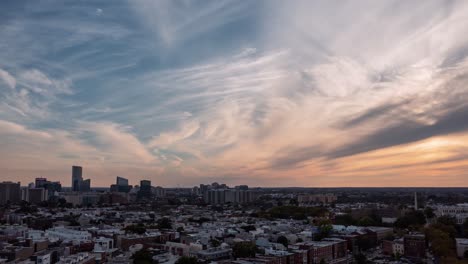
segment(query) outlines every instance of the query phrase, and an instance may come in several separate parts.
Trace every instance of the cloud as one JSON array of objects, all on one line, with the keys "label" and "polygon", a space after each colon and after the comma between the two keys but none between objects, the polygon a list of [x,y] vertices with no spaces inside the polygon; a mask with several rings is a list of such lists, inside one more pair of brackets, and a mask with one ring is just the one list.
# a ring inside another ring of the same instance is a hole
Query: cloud
[{"label": "cloud", "polygon": [[4,70],[0,69],[0,80],[2,80],[9,88],[14,89],[16,86],[16,79],[8,72]]},{"label": "cloud", "polygon": [[0,96],[2,104],[0,104],[0,116],[12,120],[17,119],[27,119],[32,120],[40,118],[40,119],[44,119],[52,115],[50,108],[53,104],[58,103],[59,96],[64,95],[69,95],[73,94],[70,80],[62,80],[51,78],[44,73],[36,69],[20,71],[15,79],[15,85],[4,91]]},{"label": "cloud", "polygon": [[382,129],[368,136],[363,137],[359,140],[351,144],[338,149],[333,152],[330,157],[335,158],[347,156],[370,151],[413,142],[429,138],[435,136],[445,135],[453,133],[463,132],[468,130],[468,123],[464,121],[468,119],[468,105],[447,114],[439,119],[436,123],[429,125],[413,122],[400,123],[400,124]]},{"label": "cloud", "polygon": [[167,48],[178,45],[193,38],[215,30],[220,27],[231,22],[237,18],[243,16],[243,12],[247,12],[247,7],[246,3],[240,3],[236,1],[226,0],[211,2],[183,1],[177,1],[163,0],[159,1],[143,0],[138,1],[129,1],[130,7],[135,11],[142,22],[156,37],[156,39],[162,43],[162,47]]},{"label": "cloud", "polygon": [[[110,5],[78,2],[68,6],[28,3],[22,8],[7,5],[3,11],[15,16],[5,16],[0,31],[0,56],[2,60],[0,75],[0,115],[5,131],[0,138],[2,142],[17,142],[17,149],[8,143],[13,170],[20,176],[18,161],[27,156],[27,169],[33,171],[40,164],[34,154],[47,160],[46,165],[59,170],[57,164],[80,159],[105,186],[120,171],[139,177],[147,177],[169,184],[191,184],[201,180],[249,181],[253,183],[317,185],[393,183],[395,179],[410,184],[423,174],[425,161],[433,180],[453,172],[450,184],[457,184],[465,174],[461,170],[466,162],[464,149],[455,149],[452,144],[466,133],[467,90],[468,40],[464,37],[468,6],[465,2],[428,1],[421,3],[402,1],[375,2],[295,1],[240,2],[227,0],[214,2],[180,1],[119,1]],[[444,155],[436,158],[425,146],[442,142],[436,150]],[[404,180],[405,169],[417,175],[411,180]],[[115,14],[127,14],[115,20]]]},{"label": "cloud", "polygon": [[70,80],[58,80],[52,79],[42,72],[36,69],[32,69],[22,72],[19,76],[19,81],[22,86],[31,91],[38,94],[45,96],[54,96],[57,94],[72,94],[72,91],[70,87]]},{"label": "cloud", "polygon": [[101,157],[112,162],[140,164],[157,163],[156,159],[140,141],[131,133],[129,128],[113,123],[99,123],[79,122],[77,125],[78,134],[81,139],[88,144],[94,145],[104,155]]}]

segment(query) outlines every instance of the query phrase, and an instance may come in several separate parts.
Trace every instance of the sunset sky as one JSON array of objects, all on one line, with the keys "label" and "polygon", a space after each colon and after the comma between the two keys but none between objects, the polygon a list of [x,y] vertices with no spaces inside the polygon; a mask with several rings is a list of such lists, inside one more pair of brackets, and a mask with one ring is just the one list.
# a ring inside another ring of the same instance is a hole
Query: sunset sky
[{"label": "sunset sky", "polygon": [[216,181],[231,185],[246,184],[253,186],[458,186],[468,186],[468,1],[393,1],[225,0],[35,1],[0,1],[0,180],[21,181],[23,186],[41,176],[70,187],[72,165],[83,165],[83,177],[92,179],[92,186],[109,186],[118,176],[127,177],[132,185],[141,179],[150,179],[153,185],[186,187]]}]

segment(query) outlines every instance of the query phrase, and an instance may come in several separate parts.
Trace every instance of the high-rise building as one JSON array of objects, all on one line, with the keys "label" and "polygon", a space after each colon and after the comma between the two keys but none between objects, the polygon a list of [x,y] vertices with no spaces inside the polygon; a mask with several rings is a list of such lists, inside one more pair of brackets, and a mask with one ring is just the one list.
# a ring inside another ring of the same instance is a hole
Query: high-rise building
[{"label": "high-rise building", "polygon": [[56,182],[47,181],[44,187],[47,191],[48,193],[48,197],[50,198],[56,195],[60,192],[62,191],[62,187],[60,182],[56,181]]},{"label": "high-rise building", "polygon": [[81,189],[81,185],[83,180],[82,173],[82,167],[80,166],[72,166],[72,191],[74,191],[79,192]]},{"label": "high-rise building", "polygon": [[140,183],[140,188],[138,194],[138,198],[141,199],[150,199],[152,195],[151,181],[147,180],[141,180]]},{"label": "high-rise building", "polygon": [[119,192],[128,193],[132,188],[132,186],[127,183],[129,183],[128,179],[118,176],[116,178],[116,184],[111,185],[111,189],[110,187],[111,192]]},{"label": "high-rise building", "polygon": [[[50,198],[55,195],[59,192],[61,192],[61,184],[60,182],[56,182],[48,181],[47,178],[40,177],[35,179],[35,184],[28,186],[28,189],[38,188],[42,188],[47,191],[47,199]],[[23,198],[23,200],[28,200]]]},{"label": "high-rise building", "polygon": [[9,202],[14,203],[18,203],[21,199],[21,190],[20,183],[7,182],[3,182],[1,183],[0,184],[0,205],[3,205]]},{"label": "high-rise building", "polygon": [[129,183],[128,179],[121,177],[117,176],[116,179],[116,184],[119,186],[128,186],[129,184]]},{"label": "high-rise building", "polygon": [[39,203],[48,199],[48,191],[44,188],[24,188],[22,191],[22,200],[26,201],[30,203],[35,204]]},{"label": "high-rise building", "polygon": [[35,188],[43,188],[46,183],[47,183],[47,179],[42,177],[38,177],[40,178],[36,178],[35,181]]},{"label": "high-rise building", "polygon": [[90,179],[86,179],[86,180],[81,181],[80,190],[78,191],[83,192],[90,192],[91,188],[91,181]]},{"label": "high-rise building", "polygon": [[72,191],[77,192],[89,192],[91,189],[91,180],[89,179],[83,180],[82,172],[83,170],[81,166],[72,166]]}]

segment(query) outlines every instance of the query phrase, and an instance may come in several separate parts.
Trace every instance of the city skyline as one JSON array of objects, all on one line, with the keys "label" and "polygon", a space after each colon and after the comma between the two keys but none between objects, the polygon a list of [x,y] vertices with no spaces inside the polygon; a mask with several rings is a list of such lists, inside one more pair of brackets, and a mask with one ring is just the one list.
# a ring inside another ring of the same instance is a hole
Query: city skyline
[{"label": "city skyline", "polygon": [[438,0],[419,2],[397,1],[185,1],[119,1],[108,2],[4,1],[0,4],[0,172],[2,181],[20,182],[25,185],[40,177],[72,187],[72,165],[85,168],[79,175],[85,189],[111,186],[119,175],[135,185],[144,179],[163,187],[191,187],[201,183],[222,182],[230,185],[306,187],[468,187],[468,42],[465,26],[468,21],[468,2]]}]

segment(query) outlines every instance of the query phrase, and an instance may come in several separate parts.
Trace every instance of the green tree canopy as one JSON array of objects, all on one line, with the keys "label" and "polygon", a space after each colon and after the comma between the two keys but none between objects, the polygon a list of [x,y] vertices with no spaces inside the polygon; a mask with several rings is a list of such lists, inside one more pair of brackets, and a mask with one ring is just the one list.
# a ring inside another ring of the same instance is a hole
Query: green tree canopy
[{"label": "green tree canopy", "polygon": [[252,242],[242,242],[234,244],[233,249],[233,256],[236,258],[242,258],[255,257],[257,250],[257,246]]},{"label": "green tree canopy", "polygon": [[134,264],[152,264],[152,255],[148,250],[144,249],[142,249],[133,254],[132,258]]},{"label": "green tree canopy", "polygon": [[157,220],[157,225],[158,229],[171,229],[172,227],[172,223],[170,219],[166,217],[164,217],[162,218]]},{"label": "green tree canopy", "polygon": [[279,236],[277,239],[277,243],[279,243],[285,246],[286,248],[288,245],[288,239],[284,236]]},{"label": "green tree canopy", "polygon": [[195,257],[193,257],[183,256],[179,258],[175,263],[176,264],[197,264],[198,262],[197,258]]}]

